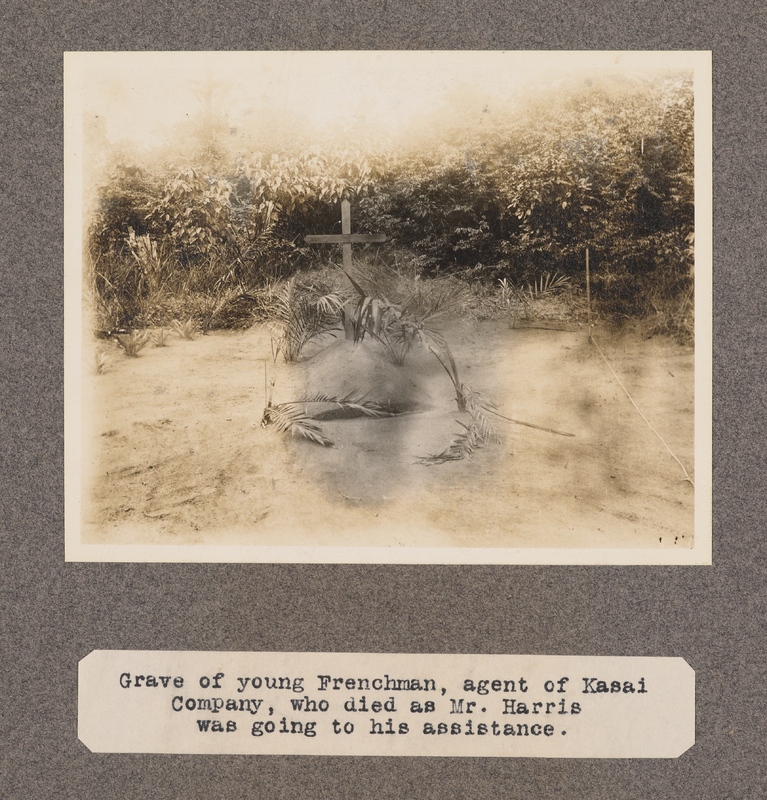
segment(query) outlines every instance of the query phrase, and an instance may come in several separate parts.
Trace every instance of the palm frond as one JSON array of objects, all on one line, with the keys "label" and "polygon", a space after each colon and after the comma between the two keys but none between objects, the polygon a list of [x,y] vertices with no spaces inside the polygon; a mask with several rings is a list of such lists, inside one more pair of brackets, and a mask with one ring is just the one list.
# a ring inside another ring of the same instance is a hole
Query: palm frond
[{"label": "palm frond", "polygon": [[277,334],[277,352],[281,351],[286,362],[295,361],[306,344],[315,337],[333,330],[337,325],[337,314],[341,299],[332,293],[317,297],[313,292],[313,287],[300,286],[294,277],[280,287],[274,296],[273,314],[279,330]]},{"label": "palm frond", "polygon": [[346,300],[339,292],[332,292],[318,297],[314,302],[318,310],[324,314],[339,314]]},{"label": "palm frond", "polygon": [[342,416],[364,416],[377,418],[393,416],[400,413],[386,408],[378,402],[368,400],[357,392],[353,392],[341,398],[321,393],[305,396],[298,400],[274,405],[268,405],[264,411],[262,422],[263,428],[272,423],[278,432],[288,432],[294,436],[298,436],[326,447],[333,447],[333,442],[324,432],[316,420],[328,417],[328,411],[310,412],[308,405],[333,405]]},{"label": "palm frond", "polygon": [[465,384],[461,384],[457,389],[464,399],[466,410],[470,416],[470,424],[455,420],[465,430],[455,435],[449,446],[439,453],[419,458],[418,462],[425,465],[436,465],[471,458],[473,452],[491,442],[500,443],[500,438],[485,411],[495,409],[495,405],[480,393],[473,390]]},{"label": "palm frond", "polygon": [[333,447],[333,442],[323,432],[320,426],[305,413],[301,405],[296,403],[285,403],[265,408],[261,426],[265,427],[269,424],[273,424],[278,432],[288,432],[294,436],[299,436],[322,446]]},{"label": "palm frond", "polygon": [[499,443],[501,440],[487,414],[486,411],[494,412],[498,409],[495,404],[479,392],[473,390],[465,384],[461,384],[461,392],[465,400],[467,409],[482,441]]},{"label": "palm frond", "polygon": [[365,399],[365,396],[353,391],[343,398],[319,393],[296,400],[296,405],[319,404],[332,404],[342,411],[347,412],[351,411],[357,414],[376,418],[393,416],[399,413],[386,408],[378,402]]},{"label": "palm frond", "polygon": [[467,411],[466,402],[462,390],[463,384],[460,382],[457,365],[445,339],[434,331],[430,331],[419,326],[416,331],[416,335],[423,345],[435,356],[450,378],[456,393],[456,400],[459,411]]},{"label": "palm frond", "polygon": [[354,278],[344,269],[344,273],[360,297],[364,298],[368,297],[368,294]]},{"label": "palm frond", "polygon": [[555,273],[544,272],[539,276],[529,288],[530,296],[535,297],[544,296],[565,288],[570,285],[570,277]]},{"label": "palm frond", "polygon": [[459,420],[456,420],[465,430],[455,436],[449,446],[440,453],[419,458],[418,462],[426,466],[443,464],[449,461],[457,461],[470,458],[473,453],[477,448],[483,445],[477,427],[472,424],[467,426]]}]

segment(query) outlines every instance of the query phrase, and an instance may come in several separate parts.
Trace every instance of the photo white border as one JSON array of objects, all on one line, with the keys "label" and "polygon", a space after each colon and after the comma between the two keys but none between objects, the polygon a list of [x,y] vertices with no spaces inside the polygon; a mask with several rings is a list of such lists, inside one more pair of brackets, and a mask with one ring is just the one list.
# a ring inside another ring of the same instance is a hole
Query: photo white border
[{"label": "photo white border", "polygon": [[[646,67],[648,58],[657,55],[667,65],[694,69],[695,115],[695,460],[694,548],[607,548],[488,548],[304,547],[184,545],[113,545],[83,544],[80,539],[83,444],[82,437],[82,302],[81,293],[83,222],[83,141],[82,112],[84,67],[90,57],[104,53],[64,53],[64,103],[65,341],[65,560],[72,562],[219,563],[456,564],[539,565],[707,565],[712,563],[712,58],[711,51],[547,51],[560,57],[620,58],[623,64],[637,56]],[[531,54],[545,51],[520,51]]]}]

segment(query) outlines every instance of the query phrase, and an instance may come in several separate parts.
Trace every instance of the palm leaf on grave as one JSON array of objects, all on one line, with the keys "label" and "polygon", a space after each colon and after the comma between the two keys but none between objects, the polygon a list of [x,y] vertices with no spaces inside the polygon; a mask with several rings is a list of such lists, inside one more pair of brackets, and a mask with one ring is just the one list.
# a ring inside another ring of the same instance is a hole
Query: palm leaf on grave
[{"label": "palm leaf on grave", "polygon": [[357,416],[361,415],[375,418],[393,416],[401,412],[390,408],[386,408],[380,403],[370,400],[356,392],[352,392],[341,398],[320,393],[304,397],[297,401],[295,405],[322,404],[329,404],[336,407],[338,411],[345,415]]},{"label": "palm leaf on grave", "polygon": [[500,443],[501,440],[486,412],[496,413],[498,407],[480,392],[473,390],[465,384],[461,384],[461,392],[466,402],[466,407],[471,417],[472,424],[476,426],[478,434],[482,443]]},{"label": "palm leaf on grave", "polygon": [[465,430],[455,436],[449,446],[439,453],[419,458],[417,462],[426,465],[434,465],[443,464],[449,461],[457,461],[470,458],[473,453],[481,444],[476,426],[472,425],[466,425],[459,420],[456,420]]},{"label": "palm leaf on grave", "polygon": [[500,439],[486,412],[496,407],[480,393],[473,390],[464,384],[460,384],[460,391],[465,400],[466,410],[470,415],[469,424],[456,420],[464,430],[455,435],[449,446],[439,453],[419,458],[418,462],[425,465],[434,465],[443,464],[449,461],[457,461],[471,458],[474,451],[492,442],[499,443]]},{"label": "palm leaf on grave", "polygon": [[[353,392],[341,398],[320,393],[307,396],[296,401],[266,407],[262,420],[262,426],[273,424],[278,432],[287,432],[326,447],[333,446],[333,442],[323,431],[316,419],[321,418],[319,413],[310,413],[308,406],[315,404],[335,407],[341,416],[366,416],[376,418],[392,416],[400,412],[386,408],[378,402],[368,400],[357,392]],[[321,412],[323,418],[328,417],[328,411]]]},{"label": "palm leaf on grave", "polygon": [[333,442],[324,433],[319,425],[306,414],[300,404],[292,403],[286,403],[268,407],[265,411],[262,420],[262,426],[273,424],[276,430],[280,432],[289,432],[292,436],[297,436],[326,447],[333,447]]}]

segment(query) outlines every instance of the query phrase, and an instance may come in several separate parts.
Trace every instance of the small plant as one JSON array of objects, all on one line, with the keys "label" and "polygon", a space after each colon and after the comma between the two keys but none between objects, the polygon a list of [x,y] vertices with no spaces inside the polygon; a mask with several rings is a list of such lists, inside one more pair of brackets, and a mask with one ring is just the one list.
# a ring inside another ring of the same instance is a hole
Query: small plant
[{"label": "small plant", "polygon": [[402,295],[399,303],[391,303],[380,291],[374,277],[368,271],[364,279],[376,294],[369,294],[349,273],[344,273],[357,294],[357,303],[347,302],[342,310],[342,318],[347,338],[352,338],[356,344],[368,334],[383,346],[388,358],[396,365],[401,366],[415,343],[419,343],[436,357],[449,376],[454,386],[459,410],[464,411],[465,405],[461,392],[461,386],[455,361],[445,339],[426,325],[431,322],[462,307],[467,293],[464,285],[445,282],[431,281],[427,284],[414,279],[403,287],[401,280],[398,288]]},{"label": "small plant", "polygon": [[235,288],[230,288],[225,290],[218,290],[211,294],[200,295],[196,300],[196,304],[201,322],[201,331],[204,336],[212,329],[220,312],[227,306],[243,295],[242,291]]},{"label": "small plant", "polygon": [[95,374],[103,374],[109,368],[110,361],[107,355],[103,350],[96,349],[93,367]]},{"label": "small plant", "polygon": [[155,347],[163,347],[167,346],[170,336],[169,332],[165,328],[160,328],[152,333],[151,337]]},{"label": "small plant", "polygon": [[356,344],[362,341],[368,332],[380,341],[382,333],[389,322],[392,314],[399,316],[399,311],[384,298],[368,294],[346,271],[345,274],[357,294],[356,302],[349,300],[340,308],[341,318],[345,332],[346,339],[351,340]]},{"label": "small plant", "polygon": [[298,283],[294,277],[289,280],[274,294],[274,314],[278,330],[273,352],[275,359],[278,353],[282,352],[284,360],[290,362],[297,360],[305,345],[314,338],[335,329],[338,324],[338,315],[343,303],[342,295],[333,292],[318,296],[315,286],[305,286]]},{"label": "small plant", "polygon": [[122,347],[127,357],[137,357],[139,352],[146,346],[149,341],[150,337],[149,333],[145,331],[133,331],[129,334],[116,336],[116,342]]},{"label": "small plant", "polygon": [[178,320],[174,320],[172,324],[173,329],[178,333],[181,338],[188,340],[192,340],[196,337],[197,328],[194,320],[189,319],[182,323]]},{"label": "small plant", "polygon": [[499,281],[501,288],[501,301],[509,311],[511,318],[511,328],[516,327],[521,311],[525,319],[530,319],[531,301],[531,295],[523,289],[507,279],[504,278]]},{"label": "small plant", "polygon": [[524,319],[528,320],[532,319],[535,301],[548,297],[570,287],[571,283],[570,277],[555,273],[544,272],[530,284],[524,287],[516,285],[505,277],[499,280],[501,291],[501,302],[509,311],[511,315],[511,326],[515,328],[521,310]]}]

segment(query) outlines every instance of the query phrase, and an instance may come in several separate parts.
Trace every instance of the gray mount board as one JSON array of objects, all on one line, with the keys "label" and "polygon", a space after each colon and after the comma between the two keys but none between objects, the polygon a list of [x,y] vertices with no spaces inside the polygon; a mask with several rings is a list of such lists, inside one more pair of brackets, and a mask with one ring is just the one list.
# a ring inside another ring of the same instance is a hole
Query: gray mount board
[{"label": "gray mount board", "polygon": [[[360,2],[339,7],[324,3],[60,3],[34,3],[3,3],[2,181],[0,228],[3,445],[0,520],[3,534],[2,629],[3,702],[0,795],[16,798],[407,797],[739,798],[764,796],[765,712],[763,645],[765,632],[763,451],[764,364],[763,169],[765,8],[743,0],[727,4],[596,2],[567,7],[557,3]],[[65,50],[129,50],[366,49],[711,49],[714,63],[714,553],[711,567],[563,567],[65,563],[63,527],[63,286],[62,55]],[[77,740],[77,662],[95,648],[397,652],[527,653],[682,656],[697,671],[697,745],[675,761],[598,761],[92,755]]]}]

